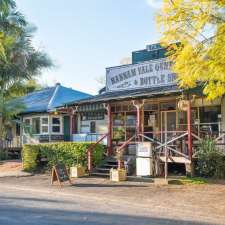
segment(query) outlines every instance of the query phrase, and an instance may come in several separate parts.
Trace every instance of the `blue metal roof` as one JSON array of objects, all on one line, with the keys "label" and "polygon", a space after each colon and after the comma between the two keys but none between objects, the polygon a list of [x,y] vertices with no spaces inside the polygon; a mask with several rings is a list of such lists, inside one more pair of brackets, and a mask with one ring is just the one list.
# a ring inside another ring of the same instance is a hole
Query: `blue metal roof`
[{"label": "blue metal roof", "polygon": [[31,113],[46,112],[51,111],[58,107],[63,106],[67,103],[70,102],[80,100],[92,96],[89,94],[74,90],[71,88],[67,88],[58,84],[56,86],[52,87],[45,88],[41,90],[30,93],[27,95],[20,98],[20,101],[24,104],[25,108],[22,113],[24,114],[27,113]]}]

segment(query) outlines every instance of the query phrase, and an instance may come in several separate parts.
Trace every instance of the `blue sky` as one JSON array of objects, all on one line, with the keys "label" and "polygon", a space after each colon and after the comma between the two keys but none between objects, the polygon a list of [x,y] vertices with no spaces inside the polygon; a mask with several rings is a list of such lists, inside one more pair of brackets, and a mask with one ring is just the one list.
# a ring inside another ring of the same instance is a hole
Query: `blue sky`
[{"label": "blue sky", "polygon": [[110,66],[119,65],[121,59],[130,56],[132,51],[145,48],[146,44],[156,43],[160,37],[155,24],[155,15],[160,6],[159,4],[160,0],[68,0],[64,1],[56,0],[17,0],[18,7],[25,15],[29,21],[35,25],[38,29],[36,33],[34,42],[37,47],[45,50],[52,58],[56,66],[53,70],[45,71],[39,79],[42,83],[50,85],[59,82],[68,87],[87,92],[92,94],[96,94],[100,86],[96,79],[101,76],[105,76],[105,68]]}]

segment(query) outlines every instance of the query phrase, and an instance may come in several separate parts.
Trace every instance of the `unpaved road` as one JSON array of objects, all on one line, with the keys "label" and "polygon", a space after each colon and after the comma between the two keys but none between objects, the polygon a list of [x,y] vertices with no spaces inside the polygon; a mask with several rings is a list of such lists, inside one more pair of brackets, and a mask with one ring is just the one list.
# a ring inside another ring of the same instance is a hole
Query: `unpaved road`
[{"label": "unpaved road", "polygon": [[49,185],[49,177],[43,176],[33,176],[35,177],[17,178],[0,178],[0,225],[98,225],[108,224],[131,225],[151,225],[166,224],[170,225],[175,224],[195,224],[199,225],[204,224],[209,224],[213,225],[220,224],[225,224],[225,185],[179,186],[156,187],[152,184],[129,182],[115,184],[103,179],[88,178],[78,179],[73,187],[66,186],[61,189],[57,187],[53,187]]}]

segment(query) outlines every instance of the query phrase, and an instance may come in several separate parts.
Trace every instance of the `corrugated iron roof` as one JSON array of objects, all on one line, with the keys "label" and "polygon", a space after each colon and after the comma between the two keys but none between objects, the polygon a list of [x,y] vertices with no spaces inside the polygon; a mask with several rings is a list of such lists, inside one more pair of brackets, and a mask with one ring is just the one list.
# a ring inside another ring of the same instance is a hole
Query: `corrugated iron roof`
[{"label": "corrugated iron roof", "polygon": [[115,91],[111,92],[107,92],[94,96],[77,101],[71,102],[66,105],[75,105],[91,103],[95,103],[113,101],[132,99],[144,97],[146,98],[155,96],[166,95],[174,93],[181,93],[183,90],[177,87],[179,86],[176,85],[172,85],[168,86],[164,86],[148,88],[131,90]]},{"label": "corrugated iron roof", "polygon": [[22,112],[23,114],[28,113],[46,112],[54,110],[55,108],[63,106],[69,102],[72,102],[80,100],[89,97],[91,97],[91,95],[86,93],[71,89],[72,88],[67,88],[58,84],[56,86],[52,87],[45,88],[41,90],[30,93],[28,95],[24,96],[19,99],[24,105],[26,109]]}]

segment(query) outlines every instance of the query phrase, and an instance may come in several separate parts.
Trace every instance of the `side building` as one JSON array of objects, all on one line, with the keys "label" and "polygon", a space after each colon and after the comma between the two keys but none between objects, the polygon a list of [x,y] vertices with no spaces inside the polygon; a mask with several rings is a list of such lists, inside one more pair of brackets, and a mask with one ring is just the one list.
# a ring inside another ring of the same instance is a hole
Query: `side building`
[{"label": "side building", "polygon": [[24,110],[18,116],[18,120],[15,127],[13,127],[12,134],[12,140],[8,140],[8,147],[19,146],[26,144],[31,144],[47,142],[62,141],[71,141],[71,132],[76,132],[76,129],[73,125],[74,117],[71,116],[71,113],[65,112],[60,113],[55,109],[64,105],[68,102],[80,100],[91,96],[91,95],[65,87],[58,83],[52,87],[48,87],[31,93],[18,99],[24,107]]}]

